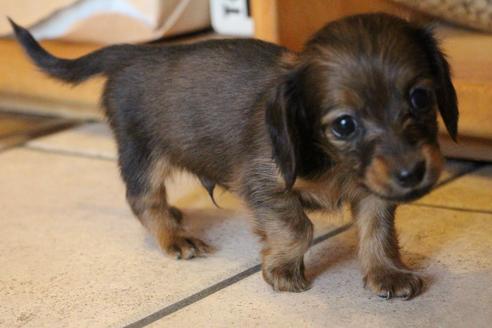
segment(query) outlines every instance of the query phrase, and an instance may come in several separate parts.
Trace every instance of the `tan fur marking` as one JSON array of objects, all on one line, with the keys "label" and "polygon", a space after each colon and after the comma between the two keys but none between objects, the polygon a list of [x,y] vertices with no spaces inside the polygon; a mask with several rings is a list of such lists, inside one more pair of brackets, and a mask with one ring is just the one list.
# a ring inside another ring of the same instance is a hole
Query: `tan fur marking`
[{"label": "tan fur marking", "polygon": [[294,66],[299,62],[299,58],[297,54],[293,52],[287,51],[283,53],[282,54],[280,60],[284,65],[289,66]]},{"label": "tan fur marking", "polygon": [[388,184],[389,178],[389,170],[388,163],[380,156],[376,156],[372,161],[367,170],[366,175],[366,182],[369,188],[374,191],[384,193],[385,190]]},{"label": "tan fur marking", "polygon": [[166,189],[164,184],[166,178],[170,175],[172,168],[166,159],[158,159],[154,164],[146,176],[148,189],[141,196],[129,198],[128,200],[137,217],[141,222],[154,237],[162,250],[169,254],[177,256],[179,258],[189,259],[212,251],[212,248],[197,238],[186,236],[181,224],[181,214],[179,210],[169,205],[167,199]]},{"label": "tan fur marking", "polygon": [[298,191],[301,195],[301,197],[309,199],[317,203],[326,210],[337,210],[341,202],[353,199],[358,192],[359,188],[354,182],[352,174],[347,174],[343,168],[339,167],[335,167],[322,177],[314,180],[309,180],[298,178],[294,186],[294,190]]},{"label": "tan fur marking", "polygon": [[421,147],[422,153],[426,161],[428,167],[427,168],[429,179],[436,180],[441,174],[444,162],[444,159],[440,150],[438,146],[428,145],[430,144],[425,144]]}]

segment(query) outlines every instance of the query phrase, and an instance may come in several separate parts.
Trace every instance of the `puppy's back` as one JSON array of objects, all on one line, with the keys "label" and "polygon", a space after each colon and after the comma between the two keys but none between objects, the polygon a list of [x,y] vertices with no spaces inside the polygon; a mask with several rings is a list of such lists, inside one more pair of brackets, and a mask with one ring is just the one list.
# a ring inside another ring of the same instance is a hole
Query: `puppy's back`
[{"label": "puppy's back", "polygon": [[280,58],[286,49],[256,40],[237,40],[215,40],[186,45],[168,47],[160,46],[145,55],[141,55],[123,69],[110,75],[103,100],[115,130],[125,129],[125,133],[133,129],[149,143],[158,144],[161,152],[175,164],[225,185],[232,177],[231,168],[244,158],[252,146],[246,143],[247,135],[255,132],[252,128],[261,129],[263,114],[256,111],[263,111],[259,103],[267,90],[274,84],[281,73]]}]

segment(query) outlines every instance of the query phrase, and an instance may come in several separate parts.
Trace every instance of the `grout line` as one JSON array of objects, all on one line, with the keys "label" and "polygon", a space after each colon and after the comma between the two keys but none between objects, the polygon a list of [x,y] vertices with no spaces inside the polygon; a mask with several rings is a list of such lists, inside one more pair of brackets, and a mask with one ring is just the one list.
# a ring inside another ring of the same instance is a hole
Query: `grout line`
[{"label": "grout line", "polygon": [[[123,327],[125,328],[139,328],[144,327],[163,318],[205,298],[246,278],[261,271],[261,264],[258,264],[237,274],[219,282],[194,294],[153,313],[137,321]],[[349,223],[332,230],[314,239],[312,246],[313,246],[339,234],[349,229],[353,223]]]},{"label": "grout line", "polygon": [[22,146],[22,147],[28,150],[53,155],[59,155],[64,156],[84,158],[100,160],[105,161],[115,162],[117,160],[111,156],[92,154],[82,153],[75,151],[56,149],[44,148],[39,146],[26,144]]},{"label": "grout line", "polygon": [[262,266],[258,264],[233,276],[219,282],[190,296],[168,306],[124,327],[125,328],[135,328],[144,327],[169,315],[180,310],[181,309],[199,301],[213,294],[250,276],[260,271]]},{"label": "grout line", "polygon": [[414,206],[432,208],[455,211],[471,213],[488,214],[492,214],[492,210],[487,210],[468,208],[464,208],[454,207],[442,205],[438,205],[421,203],[415,203],[413,204],[409,204],[409,206]]}]

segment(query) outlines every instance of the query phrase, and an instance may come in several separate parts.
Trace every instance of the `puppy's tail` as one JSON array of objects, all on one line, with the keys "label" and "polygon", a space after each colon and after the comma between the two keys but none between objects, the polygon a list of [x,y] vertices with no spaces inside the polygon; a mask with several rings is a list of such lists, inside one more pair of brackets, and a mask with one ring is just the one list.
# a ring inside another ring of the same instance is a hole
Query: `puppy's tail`
[{"label": "puppy's tail", "polygon": [[12,19],[8,19],[15,33],[16,38],[32,61],[44,72],[53,77],[71,84],[78,84],[95,75],[108,73],[112,70],[125,65],[135,54],[136,46],[128,45],[116,45],[100,49],[78,58],[72,60],[59,58],[52,55],[45,50],[33,37],[28,30],[16,24]]}]

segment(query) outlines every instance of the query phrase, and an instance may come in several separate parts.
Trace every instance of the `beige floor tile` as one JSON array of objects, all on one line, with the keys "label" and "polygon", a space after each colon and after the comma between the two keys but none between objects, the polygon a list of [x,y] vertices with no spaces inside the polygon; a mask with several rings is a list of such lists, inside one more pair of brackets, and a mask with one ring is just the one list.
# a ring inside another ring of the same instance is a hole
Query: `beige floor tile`
[{"label": "beige floor tile", "polygon": [[[161,254],[154,243],[130,212],[124,199],[124,190],[115,162],[75,156],[67,156],[23,149],[0,153],[0,197],[3,201],[0,216],[0,327],[96,327],[119,326],[132,322],[235,274],[258,263],[259,245],[247,215],[237,207],[237,201],[228,194],[218,195],[218,201],[225,209],[214,209],[205,191],[187,178],[177,179],[170,188],[171,202],[184,208],[186,223],[194,233],[217,247],[218,251],[210,257],[179,262]],[[324,217],[315,219],[317,233],[328,231],[336,225]]]},{"label": "beige floor tile", "polygon": [[486,165],[485,167],[457,179],[451,183],[444,186],[434,191],[429,195],[418,201],[419,204],[424,204],[434,206],[442,206],[454,208],[479,210],[492,212],[492,165]]},{"label": "beige floor tile", "polygon": [[62,152],[73,154],[83,155],[108,159],[116,159],[116,146],[111,132],[107,124],[103,123],[92,123],[85,124],[76,128],[50,135],[30,141],[27,145],[27,147],[44,150]]},{"label": "beige floor tile", "polygon": [[428,284],[427,292],[410,301],[394,300],[386,301],[363,289],[357,262],[354,257],[356,241],[355,231],[351,230],[314,247],[309,253],[306,266],[308,275],[315,277],[313,288],[306,292],[298,294],[274,293],[262,280],[260,274],[256,274],[154,323],[152,327],[388,327],[489,327],[492,320],[492,257],[490,251],[492,247],[492,214],[468,213],[446,210],[405,206],[399,212],[397,223],[404,259],[414,267],[419,267]]}]

